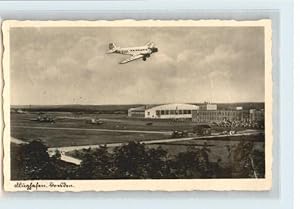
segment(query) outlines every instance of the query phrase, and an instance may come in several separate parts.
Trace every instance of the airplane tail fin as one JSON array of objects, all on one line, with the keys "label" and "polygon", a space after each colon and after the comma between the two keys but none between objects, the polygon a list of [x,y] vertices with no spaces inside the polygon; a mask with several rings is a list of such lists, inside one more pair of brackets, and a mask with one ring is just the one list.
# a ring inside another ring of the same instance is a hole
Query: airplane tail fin
[{"label": "airplane tail fin", "polygon": [[115,44],[113,43],[109,43],[109,51],[108,49],[107,53],[111,53],[115,52],[117,48]]},{"label": "airplane tail fin", "polygon": [[154,47],[154,43],[152,42],[148,42],[147,44],[146,42],[146,46],[149,48],[153,48]]},{"label": "airplane tail fin", "polygon": [[111,50],[117,47],[116,46],[114,43],[113,43],[109,43],[109,49]]}]

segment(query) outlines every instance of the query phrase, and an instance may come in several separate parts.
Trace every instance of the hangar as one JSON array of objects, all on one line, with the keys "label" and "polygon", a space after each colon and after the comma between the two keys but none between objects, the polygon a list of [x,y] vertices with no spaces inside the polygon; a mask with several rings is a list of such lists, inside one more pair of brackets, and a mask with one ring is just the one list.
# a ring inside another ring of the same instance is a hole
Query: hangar
[{"label": "hangar", "polygon": [[128,116],[131,117],[140,117],[158,119],[191,119],[192,117],[192,111],[194,110],[198,110],[199,106],[194,105],[190,104],[182,104],[180,103],[176,104],[172,104],[154,105],[142,106],[134,108],[129,109],[128,112]]},{"label": "hangar", "polygon": [[145,106],[138,106],[140,107],[136,107],[128,109],[128,117],[140,118],[144,118],[145,116]]}]

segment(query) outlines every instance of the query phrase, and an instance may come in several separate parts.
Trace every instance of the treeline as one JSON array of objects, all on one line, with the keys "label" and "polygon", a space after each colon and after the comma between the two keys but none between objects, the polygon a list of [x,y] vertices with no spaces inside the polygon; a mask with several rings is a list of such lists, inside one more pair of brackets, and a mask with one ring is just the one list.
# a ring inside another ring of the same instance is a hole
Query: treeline
[{"label": "treeline", "polygon": [[136,105],[24,105],[22,106],[12,106],[11,109],[13,111],[20,109],[24,111],[35,112],[45,112],[43,111],[50,112],[65,112],[84,113],[92,113],[111,114],[116,113],[123,114],[127,114],[128,109],[134,107],[138,106]]},{"label": "treeline", "polygon": [[131,142],[126,145],[115,148],[111,153],[104,147],[100,147],[96,149],[88,149],[83,152],[78,152],[82,161],[80,166],[73,165],[60,160],[60,153],[58,152],[54,155],[50,157],[47,152],[47,147],[42,143],[38,141],[34,141],[28,144],[16,145],[12,144],[11,151],[11,180],[57,179],[153,179],[177,179],[186,178],[190,179],[197,178],[263,178],[265,172],[264,153],[255,149],[252,142],[241,142],[232,153],[230,157],[234,162],[230,165],[223,165],[222,158],[215,162],[211,162],[209,158],[210,148],[205,145],[200,148],[189,148],[186,152],[181,152],[174,156],[170,156],[166,151],[160,147],[156,148],[150,148],[143,144],[136,142]]}]

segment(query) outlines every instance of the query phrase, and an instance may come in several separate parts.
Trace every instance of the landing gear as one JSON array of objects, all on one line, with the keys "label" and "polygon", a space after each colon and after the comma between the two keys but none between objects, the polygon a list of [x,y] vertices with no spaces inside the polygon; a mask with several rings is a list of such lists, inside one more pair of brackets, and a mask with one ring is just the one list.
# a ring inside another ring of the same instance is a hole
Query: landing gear
[{"label": "landing gear", "polygon": [[143,61],[146,61],[147,58],[145,57],[143,57]]}]

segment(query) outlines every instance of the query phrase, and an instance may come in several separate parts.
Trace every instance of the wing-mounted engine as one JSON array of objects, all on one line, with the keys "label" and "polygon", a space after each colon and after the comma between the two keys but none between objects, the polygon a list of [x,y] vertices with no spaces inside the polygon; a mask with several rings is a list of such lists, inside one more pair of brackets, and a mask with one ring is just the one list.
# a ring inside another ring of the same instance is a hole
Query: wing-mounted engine
[{"label": "wing-mounted engine", "polygon": [[145,60],[151,56],[151,54],[145,54],[143,57],[143,61],[147,61]]}]

